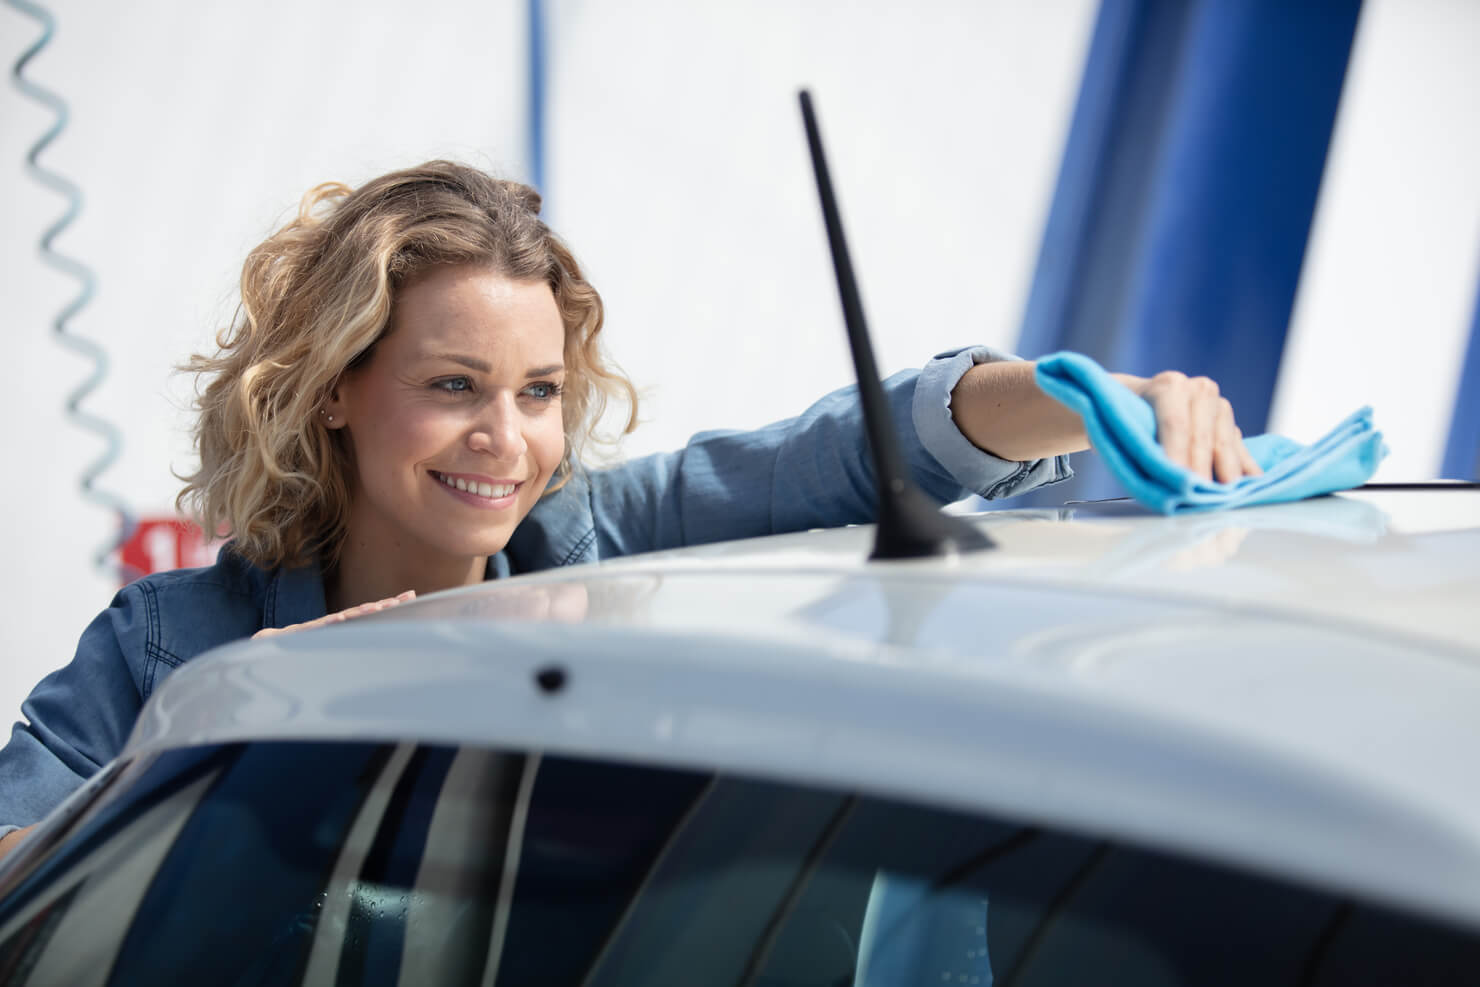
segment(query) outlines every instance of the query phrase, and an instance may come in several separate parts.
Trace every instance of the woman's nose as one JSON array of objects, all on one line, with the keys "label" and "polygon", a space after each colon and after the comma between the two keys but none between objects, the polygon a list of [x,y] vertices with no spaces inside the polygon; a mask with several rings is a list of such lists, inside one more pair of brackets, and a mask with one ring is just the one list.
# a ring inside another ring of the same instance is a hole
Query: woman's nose
[{"label": "woman's nose", "polygon": [[485,404],[471,430],[468,439],[469,447],[474,451],[489,453],[499,460],[511,460],[523,455],[527,448],[522,429],[522,422],[515,397],[511,394],[501,394]]}]

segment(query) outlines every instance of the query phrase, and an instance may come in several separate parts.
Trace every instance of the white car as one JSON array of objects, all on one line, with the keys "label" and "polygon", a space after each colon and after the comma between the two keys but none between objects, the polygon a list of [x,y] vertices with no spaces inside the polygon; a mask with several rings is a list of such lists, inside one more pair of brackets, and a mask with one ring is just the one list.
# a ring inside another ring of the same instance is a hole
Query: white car
[{"label": "white car", "polygon": [[1292,504],[1165,518],[1120,501],[973,516],[996,549],[929,561],[868,561],[869,527],[803,533],[650,555],[449,591],[334,628],[230,645],[181,669],[151,699],[125,752],[39,828],[0,871],[0,982],[23,984],[1170,984],[1476,984],[1480,971],[1480,488],[1457,485],[1359,491]]}]

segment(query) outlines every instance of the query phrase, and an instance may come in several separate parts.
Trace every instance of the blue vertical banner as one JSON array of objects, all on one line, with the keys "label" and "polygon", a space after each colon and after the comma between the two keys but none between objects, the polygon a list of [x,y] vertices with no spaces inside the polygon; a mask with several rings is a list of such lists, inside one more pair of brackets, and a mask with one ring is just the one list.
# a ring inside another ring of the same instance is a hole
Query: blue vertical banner
[{"label": "blue vertical banner", "polygon": [[1477,294],[1467,351],[1456,396],[1451,424],[1440,474],[1443,478],[1480,481],[1480,289]]},{"label": "blue vertical banner", "polygon": [[528,165],[528,182],[543,196],[547,195],[546,176],[547,42],[544,0],[527,0],[528,50],[528,76],[526,118]]},{"label": "blue vertical banner", "polygon": [[[1102,0],[1017,348],[1027,358],[1066,348],[1087,354],[1112,369],[1146,376],[1167,369],[1214,377],[1233,404],[1245,433],[1264,432],[1360,8],[1360,0]],[[1117,496],[1119,489],[1090,457],[1080,457],[1075,487],[1056,487],[1038,499]]]}]

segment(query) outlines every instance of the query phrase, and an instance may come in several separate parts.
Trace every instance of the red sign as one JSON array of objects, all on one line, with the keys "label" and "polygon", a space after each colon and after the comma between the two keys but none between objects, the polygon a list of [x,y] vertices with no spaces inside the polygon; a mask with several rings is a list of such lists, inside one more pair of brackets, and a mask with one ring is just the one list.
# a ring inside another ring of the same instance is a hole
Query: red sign
[{"label": "red sign", "polygon": [[127,583],[146,574],[180,568],[207,566],[213,563],[222,541],[206,538],[201,528],[192,522],[177,517],[173,518],[139,518],[131,534],[121,547],[122,582]]}]

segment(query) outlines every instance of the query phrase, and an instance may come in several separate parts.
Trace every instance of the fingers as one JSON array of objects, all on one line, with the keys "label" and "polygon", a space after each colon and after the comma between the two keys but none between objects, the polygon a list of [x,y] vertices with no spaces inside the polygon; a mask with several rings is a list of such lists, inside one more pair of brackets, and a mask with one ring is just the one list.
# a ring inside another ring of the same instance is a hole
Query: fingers
[{"label": "fingers", "polygon": [[27,834],[34,830],[38,824],[33,824],[12,831],[0,838],[0,857],[6,856],[17,845],[23,841]]},{"label": "fingers", "polygon": [[1242,432],[1238,445],[1241,467],[1245,476],[1258,476],[1263,474],[1263,470],[1246,447],[1242,440]]},{"label": "fingers", "polygon": [[264,628],[252,635],[253,639],[275,636],[280,634],[298,632],[343,622],[354,618],[386,609],[415,598],[415,590],[409,590],[395,596],[376,601],[371,601],[314,619],[280,628]]},{"label": "fingers", "polygon": [[1154,407],[1157,420],[1157,438],[1169,459],[1206,479],[1230,484],[1245,476],[1259,475],[1262,471],[1246,448],[1231,405],[1220,393],[1217,383],[1206,377],[1189,378],[1175,371],[1166,371],[1150,379],[1140,394]]},{"label": "fingers", "polygon": [[[1205,479],[1212,479],[1215,457],[1220,448],[1218,435],[1221,407],[1229,404],[1219,396],[1217,384],[1207,377],[1198,377],[1188,380],[1190,394],[1188,415],[1190,424],[1189,450],[1186,465],[1195,473]],[[1231,407],[1227,419],[1232,424]]]},{"label": "fingers", "polygon": [[1187,376],[1176,371],[1165,371],[1152,377],[1141,395],[1155,408],[1157,423],[1157,438],[1168,457],[1176,464],[1189,466],[1192,458],[1193,426],[1192,392]]},{"label": "fingers", "polygon": [[1212,432],[1213,446],[1211,460],[1213,478],[1223,483],[1232,483],[1245,473],[1244,467],[1242,435],[1235,423],[1231,404],[1226,399],[1219,397]]},{"label": "fingers", "polygon": [[[364,603],[328,615],[318,620],[326,622],[340,622],[386,609],[415,598],[415,591],[405,591],[397,596]],[[315,621],[308,624],[318,623]]]}]

